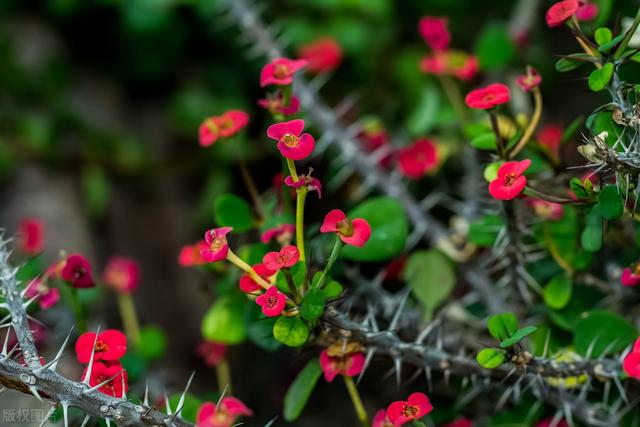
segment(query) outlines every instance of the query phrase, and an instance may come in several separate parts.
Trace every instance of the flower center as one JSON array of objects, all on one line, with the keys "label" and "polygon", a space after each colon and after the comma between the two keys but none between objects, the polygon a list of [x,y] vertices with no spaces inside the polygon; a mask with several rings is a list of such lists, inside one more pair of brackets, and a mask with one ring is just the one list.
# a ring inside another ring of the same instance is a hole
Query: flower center
[{"label": "flower center", "polygon": [[86,269],[82,267],[76,267],[73,272],[73,276],[76,280],[81,278],[85,276],[86,274]]},{"label": "flower center", "polygon": [[267,298],[266,306],[269,308],[273,308],[277,305],[278,299],[275,297],[270,296],[270,297]]},{"label": "flower center", "polygon": [[218,124],[215,123],[217,122],[211,119],[209,119],[206,121],[206,125],[209,130],[212,134],[216,134],[219,132],[219,128]]},{"label": "flower center", "polygon": [[105,352],[109,350],[109,346],[103,342],[101,341],[97,341],[95,345],[95,352]]},{"label": "flower center", "polygon": [[635,266],[632,267],[632,271],[634,275],[640,275],[640,262],[637,263],[633,265]]},{"label": "flower center", "polygon": [[354,227],[352,222],[348,217],[337,223],[337,229],[339,234],[345,237],[351,237],[354,233]]},{"label": "flower center", "polygon": [[219,127],[224,130],[227,129],[229,129],[233,127],[233,120],[232,120],[228,118],[219,121]]},{"label": "flower center", "polygon": [[514,181],[516,180],[517,176],[513,171],[505,176],[504,183],[506,186],[510,186],[513,185]]},{"label": "flower center", "polygon": [[493,93],[489,93],[484,95],[483,100],[486,102],[490,102],[494,100],[495,99],[495,95]]},{"label": "flower center", "polygon": [[402,413],[405,417],[411,418],[409,417],[414,417],[416,416],[418,412],[418,408],[407,404],[403,406]]},{"label": "flower center", "polygon": [[215,252],[227,245],[227,241],[225,237],[215,237],[210,245],[210,247],[211,251]]},{"label": "flower center", "polygon": [[276,78],[284,78],[288,76],[289,75],[289,71],[287,66],[283,64],[277,64],[274,69],[273,74]]},{"label": "flower center", "polygon": [[282,136],[281,141],[288,147],[295,147],[298,145],[299,141],[299,137],[293,134],[286,134]]}]

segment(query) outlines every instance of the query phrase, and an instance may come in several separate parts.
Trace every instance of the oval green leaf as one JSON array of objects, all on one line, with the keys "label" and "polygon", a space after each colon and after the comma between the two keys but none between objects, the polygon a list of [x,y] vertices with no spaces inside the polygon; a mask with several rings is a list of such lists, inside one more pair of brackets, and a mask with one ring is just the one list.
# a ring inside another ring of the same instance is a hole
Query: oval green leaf
[{"label": "oval green leaf", "polygon": [[283,316],[278,319],[273,328],[273,334],[276,339],[282,343],[290,347],[298,347],[305,344],[309,335],[309,331],[307,326],[302,319],[298,316],[287,317]]},{"label": "oval green leaf", "polygon": [[219,298],[206,313],[202,321],[201,327],[203,336],[208,340],[220,342],[226,344],[237,344],[241,342],[245,339],[246,334],[244,318],[244,302],[242,297],[226,296]]},{"label": "oval green leaf", "polygon": [[543,297],[546,305],[554,309],[562,309],[567,305],[571,298],[573,286],[570,276],[564,275],[559,275],[552,278],[543,290]]},{"label": "oval green leaf", "polygon": [[249,230],[255,225],[249,204],[243,199],[232,194],[223,194],[215,198],[214,203],[214,209],[215,221],[218,226],[223,227],[228,226],[233,227],[235,232],[244,232]]},{"label": "oval green leaf", "polygon": [[483,367],[488,369],[492,369],[497,367],[501,365],[505,360],[505,354],[501,351],[496,349],[488,348],[482,350],[476,355],[476,359],[479,364]]},{"label": "oval green leaf", "polygon": [[488,330],[493,337],[500,341],[504,341],[513,335],[518,329],[518,322],[516,317],[512,312],[508,312],[506,313],[498,314],[490,317],[488,321]]},{"label": "oval green leaf", "polygon": [[599,91],[603,90],[607,86],[613,75],[614,65],[610,63],[606,63],[601,68],[593,70],[589,76],[588,83],[589,88],[593,91]]},{"label": "oval green leaf", "polygon": [[300,372],[287,391],[284,400],[284,419],[289,422],[295,421],[300,416],[314,388],[322,373],[318,359],[314,358],[308,362],[304,369]]}]

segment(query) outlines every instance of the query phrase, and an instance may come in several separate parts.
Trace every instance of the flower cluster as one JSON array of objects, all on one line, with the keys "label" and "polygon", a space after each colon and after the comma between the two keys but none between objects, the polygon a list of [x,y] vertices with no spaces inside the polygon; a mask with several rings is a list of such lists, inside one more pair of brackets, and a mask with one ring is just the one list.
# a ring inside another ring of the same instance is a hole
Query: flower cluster
[{"label": "flower cluster", "polygon": [[206,402],[201,405],[198,411],[196,419],[198,427],[230,427],[236,424],[237,419],[241,417],[251,417],[253,413],[245,404],[235,397],[227,396],[221,399],[218,404],[211,402]]},{"label": "flower cluster", "polygon": [[552,28],[561,25],[573,17],[580,21],[589,21],[594,20],[597,16],[599,11],[598,4],[581,0],[564,0],[554,4],[547,10],[545,18],[548,26]]},{"label": "flower cluster", "polygon": [[110,329],[100,333],[88,332],[81,335],[76,342],[75,349],[77,359],[80,364],[90,364],[85,369],[82,376],[85,381],[88,373],[89,386],[94,387],[100,385],[99,390],[103,393],[115,397],[123,397],[128,390],[128,378],[126,370],[122,366],[120,360],[127,352],[127,343],[125,335],[121,331]]},{"label": "flower cluster", "polygon": [[433,407],[429,399],[424,393],[417,392],[410,394],[406,401],[396,401],[390,404],[386,410],[379,410],[376,414],[373,421],[372,427],[396,427],[404,425],[410,422],[419,420],[432,411]]},{"label": "flower cluster", "polygon": [[249,117],[248,114],[243,111],[237,110],[230,110],[219,116],[213,116],[204,120],[199,129],[199,142],[202,147],[206,147],[211,145],[221,138],[228,138],[236,134],[248,124]]}]

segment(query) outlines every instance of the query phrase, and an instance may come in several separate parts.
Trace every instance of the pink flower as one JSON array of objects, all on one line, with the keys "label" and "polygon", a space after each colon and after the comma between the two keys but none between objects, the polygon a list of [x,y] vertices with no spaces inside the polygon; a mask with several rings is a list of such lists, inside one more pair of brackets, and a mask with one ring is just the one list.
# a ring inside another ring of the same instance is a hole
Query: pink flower
[{"label": "pink flower", "polygon": [[479,62],[476,56],[470,55],[466,55],[462,58],[462,62],[458,65],[453,61],[451,61],[450,65],[453,75],[457,77],[463,81],[469,81],[473,79],[477,73],[479,68]]},{"label": "pink flower", "polygon": [[438,154],[436,144],[431,140],[427,138],[423,138],[416,141],[411,145],[400,150],[398,158],[400,171],[404,176],[414,179],[418,179],[424,176],[424,175],[438,166]]},{"label": "pink flower", "polygon": [[467,418],[459,418],[445,425],[444,427],[472,427],[473,425],[473,421]]},{"label": "pink flower", "polygon": [[344,243],[359,247],[365,246],[371,235],[371,229],[369,224],[365,219],[359,218],[352,219],[347,218],[344,212],[338,209],[334,209],[327,214],[320,229],[321,233],[333,232],[337,233],[340,238]]},{"label": "pink flower", "polygon": [[421,71],[427,74],[440,75],[450,75],[464,81],[469,81],[473,79],[477,73],[479,66],[478,60],[475,56],[459,51],[437,51],[423,58],[420,63],[420,67]]},{"label": "pink flower", "polygon": [[327,382],[332,382],[337,375],[344,375],[352,377],[360,374],[364,366],[365,358],[364,354],[360,352],[354,353],[349,353],[342,356],[329,356],[327,348],[320,353],[320,365]]},{"label": "pink flower", "polygon": [[307,60],[293,60],[285,58],[277,58],[263,67],[260,76],[260,86],[264,87],[268,85],[288,85],[292,83],[294,74],[307,65]]},{"label": "pink flower", "polygon": [[541,77],[535,68],[528,65],[526,68],[526,75],[521,75],[516,78],[516,82],[520,87],[523,91],[527,92],[540,85],[541,81]]},{"label": "pink flower", "polygon": [[261,238],[262,243],[267,244],[274,238],[280,243],[285,242],[290,242],[292,237],[295,232],[295,224],[282,224],[276,227],[268,229],[262,233]]},{"label": "pink flower", "polygon": [[47,286],[46,281],[40,278],[35,278],[28,284],[26,291],[26,297],[32,298],[39,295],[38,304],[43,309],[47,309],[55,305],[59,301],[60,297],[59,289]]},{"label": "pink flower", "polygon": [[72,254],[65,259],[63,268],[62,266],[61,275],[62,279],[68,282],[73,288],[87,288],[95,286],[92,276],[92,269],[87,259],[79,254]]},{"label": "pink flower", "polygon": [[238,399],[233,397],[223,397],[217,407],[215,403],[210,402],[206,402],[201,405],[197,414],[197,427],[230,427],[236,424],[236,420],[242,416],[250,417],[254,414],[245,404]]},{"label": "pink flower", "polygon": [[465,102],[468,107],[476,109],[491,109],[510,100],[510,93],[509,89],[505,84],[495,83],[483,88],[475,89],[468,93],[465,98]]},{"label": "pink flower", "polygon": [[569,425],[565,419],[562,419],[558,422],[554,422],[554,417],[549,417],[539,421],[536,425],[536,427],[550,427],[555,424],[555,427],[569,427]]},{"label": "pink flower", "polygon": [[559,154],[559,149],[561,144],[564,131],[562,127],[556,124],[548,124],[540,130],[537,135],[539,143],[549,151],[552,156],[557,158]]},{"label": "pink flower", "polygon": [[178,263],[180,266],[187,267],[202,265],[207,262],[201,255],[201,251],[208,249],[208,244],[203,240],[191,245],[186,245],[181,248],[178,259]]},{"label": "pink flower", "polygon": [[308,192],[316,191],[320,199],[321,197],[322,185],[319,179],[306,175],[298,175],[298,181],[294,181],[292,176],[287,176],[284,181],[287,186],[294,188],[298,188],[304,185],[306,185]]},{"label": "pink flower", "polygon": [[584,1],[579,1],[580,6],[575,13],[576,18],[580,21],[591,21],[595,19],[599,13],[599,9],[598,4]]},{"label": "pink flower", "polygon": [[343,57],[342,49],[336,40],[330,37],[323,37],[302,46],[298,50],[298,55],[300,59],[307,61],[307,69],[314,73],[320,73],[332,71],[338,67],[342,61]]},{"label": "pink flower", "polygon": [[526,178],[523,174],[532,162],[528,159],[521,161],[511,161],[503,163],[498,170],[497,178],[489,183],[489,191],[492,196],[499,200],[511,200],[518,196],[523,191],[526,184]]},{"label": "pink flower", "polygon": [[[105,361],[115,361],[126,355],[127,347],[126,336],[120,331],[114,329],[110,329],[102,332],[96,336],[96,332],[87,332],[82,334],[78,339],[75,346],[76,355],[79,363],[86,364],[91,360],[92,350],[94,353],[94,361],[100,360]],[[95,351],[93,350],[95,342]]]},{"label": "pink flower", "polygon": [[197,346],[196,352],[199,357],[203,358],[207,366],[214,367],[218,365],[224,358],[226,352],[227,346],[223,344],[217,342],[211,341],[203,341]]},{"label": "pink flower", "polygon": [[111,258],[108,262],[103,273],[102,279],[105,285],[112,288],[118,292],[129,293],[133,292],[138,286],[140,278],[140,270],[136,261],[130,258],[116,256]]},{"label": "pink flower", "polygon": [[286,304],[286,297],[284,293],[279,292],[276,286],[271,286],[265,293],[261,295],[256,298],[256,303],[262,307],[262,311],[265,316],[270,317],[274,317],[280,315],[284,309]]},{"label": "pink flower", "polygon": [[25,253],[25,254],[34,255],[42,251],[44,244],[44,224],[39,218],[25,218],[19,223],[18,234],[18,245],[21,251]]},{"label": "pink flower", "polygon": [[200,251],[200,254],[203,259],[208,262],[214,262],[226,259],[229,249],[226,235],[234,229],[231,227],[222,227],[220,228],[210,229],[205,234],[205,241],[208,246]]},{"label": "pink flower", "polygon": [[266,268],[275,271],[285,268],[289,268],[297,263],[300,258],[300,254],[296,246],[289,245],[284,247],[278,252],[268,252],[263,258],[263,263]]},{"label": "pink flower", "polygon": [[373,418],[372,427],[394,427],[394,426],[389,419],[385,410],[383,409],[378,410]]},{"label": "pink flower", "polygon": [[578,0],[565,0],[556,3],[549,8],[546,14],[546,19],[547,25],[551,28],[556,27],[562,24],[574,14],[577,10],[579,6]]},{"label": "pink flower", "polygon": [[423,417],[433,410],[433,408],[428,397],[423,393],[418,392],[410,395],[406,401],[398,401],[391,403],[387,409],[387,415],[395,427],[403,425],[413,420],[417,420]]},{"label": "pink flower", "polygon": [[638,263],[631,267],[633,268],[624,268],[621,277],[621,282],[623,286],[629,286],[633,287],[640,284],[640,263]]},{"label": "pink flower", "polygon": [[[251,293],[262,289],[262,286],[252,279],[248,274],[243,274],[240,279],[239,286],[240,290],[246,293]],[[257,274],[268,282],[277,272],[276,270],[272,270],[266,267],[263,263],[252,265],[253,269]]]},{"label": "pink flower", "polygon": [[312,152],[315,146],[315,140],[309,133],[302,133],[304,126],[304,121],[300,119],[296,119],[271,125],[267,130],[268,137],[277,141],[277,148],[284,157],[291,160],[302,160],[309,156]]},{"label": "pink flower", "polygon": [[249,117],[248,114],[240,110],[230,110],[219,116],[209,117],[200,125],[199,132],[199,141],[201,146],[204,147],[211,145],[216,142],[219,138],[224,138],[232,136],[237,133],[248,124]]},{"label": "pink flower", "polygon": [[528,199],[527,204],[531,206],[537,216],[545,220],[556,221],[562,218],[564,211],[563,207],[561,204],[539,199]]},{"label": "pink flower", "polygon": [[626,373],[631,377],[636,379],[640,379],[640,338],[638,338],[634,344],[632,351],[626,356],[623,362],[623,368]]},{"label": "pink flower", "polygon": [[418,30],[420,34],[429,47],[434,50],[447,50],[450,42],[450,34],[447,28],[448,20],[446,17],[442,17],[424,16],[419,22]]},{"label": "pink flower", "polygon": [[261,99],[257,101],[258,105],[268,110],[272,114],[292,115],[299,111],[300,105],[299,99],[295,96],[291,96],[290,100],[289,105],[284,105],[284,101],[283,94],[279,91],[277,95],[267,94],[265,99]]}]

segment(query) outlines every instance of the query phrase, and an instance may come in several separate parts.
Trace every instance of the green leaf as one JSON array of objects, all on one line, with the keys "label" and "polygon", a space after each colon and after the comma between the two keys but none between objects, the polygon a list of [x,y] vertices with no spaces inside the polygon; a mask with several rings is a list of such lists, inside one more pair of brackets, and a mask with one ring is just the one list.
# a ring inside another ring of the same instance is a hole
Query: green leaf
[{"label": "green leaf", "polygon": [[496,349],[488,348],[482,350],[476,355],[476,359],[479,364],[483,367],[488,369],[492,369],[498,367],[506,360],[504,352]]},{"label": "green leaf", "polygon": [[605,27],[600,27],[602,28],[599,28],[595,31],[594,36],[596,43],[600,46],[601,46],[611,41],[613,36],[611,31],[610,29]]},{"label": "green leaf", "polygon": [[593,70],[589,76],[588,83],[589,88],[593,91],[598,91],[603,90],[607,86],[613,75],[614,65],[610,63],[605,63],[602,68]]},{"label": "green leaf", "polygon": [[203,335],[206,339],[227,344],[237,344],[241,342],[245,339],[246,333],[244,320],[244,298],[239,294],[238,296],[226,296],[219,298],[207,312],[203,318],[201,326]]},{"label": "green leaf", "polygon": [[304,369],[300,372],[287,391],[284,400],[284,407],[283,411],[285,420],[289,422],[295,421],[299,417],[303,410],[314,388],[322,373],[318,359],[314,358],[308,362]]},{"label": "green leaf", "polygon": [[596,252],[601,248],[603,236],[602,220],[595,208],[586,217],[586,224],[581,236],[581,243],[583,248],[587,251],[592,252]]},{"label": "green leaf", "polygon": [[322,315],[324,311],[325,305],[325,295],[323,290],[316,288],[312,288],[304,295],[302,303],[300,309],[300,313],[303,318],[310,321],[318,319]]},{"label": "green leaf", "polygon": [[584,182],[579,178],[574,177],[570,181],[570,188],[574,195],[580,199],[590,199],[593,194],[593,188],[592,184],[590,180],[585,180]]},{"label": "green leaf", "polygon": [[493,245],[500,230],[504,225],[504,222],[501,216],[497,215],[488,215],[477,220],[471,223],[469,231],[469,241],[479,246],[488,247]]},{"label": "green leaf", "polygon": [[571,278],[566,275],[559,275],[552,278],[543,290],[543,296],[546,305],[554,309],[562,309],[567,305],[571,298],[573,288]]},{"label": "green leaf", "polygon": [[326,300],[339,297],[342,293],[343,289],[342,285],[336,281],[332,280],[324,286],[323,290]]},{"label": "green leaf", "polygon": [[475,48],[475,52],[479,60],[481,68],[487,70],[495,70],[505,67],[514,58],[516,51],[513,42],[505,25],[500,23],[491,23],[483,29],[477,40]]},{"label": "green leaf", "polygon": [[598,213],[602,218],[610,220],[616,219],[622,216],[624,209],[622,196],[620,195],[616,186],[614,185],[607,185],[602,189],[598,195],[598,203],[596,207]]},{"label": "green leaf", "polygon": [[491,151],[496,150],[496,135],[492,132],[488,132],[479,135],[475,137],[471,140],[471,146],[478,149],[485,150],[489,150]]},{"label": "green leaf", "polygon": [[511,347],[519,342],[523,339],[537,330],[537,327],[533,326],[526,326],[526,327],[519,329],[512,335],[508,339],[504,340],[500,343],[500,347],[505,348]]},{"label": "green leaf", "polygon": [[282,343],[290,347],[299,347],[306,343],[309,333],[308,327],[299,316],[290,316],[292,317],[283,316],[278,319],[273,328],[273,334],[276,339]]},{"label": "green leaf", "polygon": [[623,39],[625,35],[626,34],[622,33],[605,43],[599,46],[597,50],[601,53],[606,53],[619,44]]},{"label": "green leaf", "polygon": [[516,316],[510,312],[500,314],[491,316],[488,320],[488,330],[493,337],[500,341],[504,341],[513,335],[518,329],[518,322]]},{"label": "green leaf", "polygon": [[580,66],[593,60],[591,56],[587,54],[581,53],[571,54],[559,59],[556,63],[555,66],[556,71],[561,72],[567,72],[579,67]]},{"label": "green leaf", "polygon": [[218,226],[222,227],[226,226],[233,227],[235,232],[244,232],[249,230],[253,227],[254,222],[249,204],[243,199],[232,194],[223,194],[215,198],[214,203],[214,209],[215,221]]},{"label": "green leaf", "polygon": [[141,356],[147,360],[155,360],[160,358],[165,354],[167,347],[167,337],[162,328],[154,326],[146,326],[140,329],[140,345],[135,349]]},{"label": "green leaf", "polygon": [[[182,411],[181,409],[180,416],[191,423],[195,423],[196,421],[198,411],[203,402],[197,397],[189,393],[186,393],[183,402]],[[177,393],[172,395],[169,399],[170,404],[173,409],[177,408],[180,401],[182,397],[182,393]]]},{"label": "green leaf", "polygon": [[593,349],[591,353],[591,358],[599,358],[607,348],[610,354],[616,353],[622,350],[634,341],[638,335],[637,329],[619,315],[607,310],[595,310],[584,315],[575,327],[573,344],[577,352],[583,356],[587,355],[589,349],[593,344]]},{"label": "green leaf", "polygon": [[[290,267],[290,272],[297,287],[300,287],[305,279],[307,272],[307,267],[305,262],[299,262]],[[285,292],[290,292],[289,286],[284,272],[283,270],[279,270],[276,276],[276,285],[280,291]]]},{"label": "green leaf", "polygon": [[362,249],[349,245],[344,246],[341,254],[344,258],[356,261],[381,261],[393,258],[402,252],[405,246],[409,230],[408,221],[402,204],[394,198],[388,197],[377,197],[364,202],[349,212],[348,217],[352,219],[363,218],[369,222],[372,232],[369,240]]},{"label": "green leaf", "polygon": [[490,182],[497,178],[499,168],[504,163],[502,162],[493,162],[488,164],[485,168],[483,172],[483,176],[486,181]]},{"label": "green leaf", "polygon": [[430,317],[434,309],[438,307],[450,294],[455,287],[456,279],[455,272],[450,261],[440,252],[436,250],[424,250],[415,252],[409,257],[404,268],[403,276],[411,289],[415,297],[421,302],[425,309],[426,316]]}]

